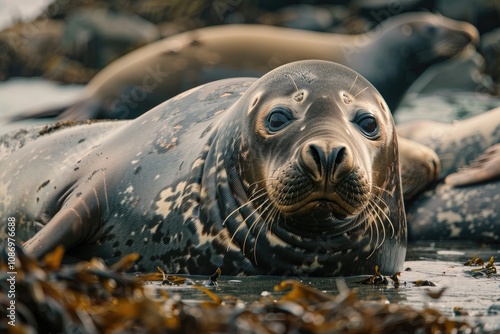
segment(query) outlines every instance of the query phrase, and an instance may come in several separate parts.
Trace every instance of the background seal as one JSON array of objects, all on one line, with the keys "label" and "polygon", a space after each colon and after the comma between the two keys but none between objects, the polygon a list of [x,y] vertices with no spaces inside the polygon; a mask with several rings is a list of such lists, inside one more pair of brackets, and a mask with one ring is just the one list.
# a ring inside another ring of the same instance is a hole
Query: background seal
[{"label": "background seal", "polygon": [[500,237],[497,232],[500,220],[500,108],[496,108],[471,118],[451,123],[443,123],[425,120],[407,123],[397,126],[399,134],[428,146],[436,152],[440,159],[441,170],[436,184],[406,205],[410,240],[463,240],[481,242],[496,243],[500,242]]},{"label": "background seal", "polygon": [[393,112],[410,85],[431,65],[453,57],[471,43],[478,43],[478,31],[470,24],[427,13],[412,13],[390,18],[365,34],[351,35],[324,33],[260,25],[229,25],[203,28],[183,33],[148,45],[123,56],[98,73],[88,84],[81,100],[67,110],[61,109],[37,111],[15,118],[20,119],[35,116],[52,116],[63,112],[58,118],[62,120],[111,119],[134,118],[171,97],[195,86],[222,78],[249,76],[257,77],[283,64],[304,59],[321,59],[335,62],[348,66],[361,74],[379,90]]}]

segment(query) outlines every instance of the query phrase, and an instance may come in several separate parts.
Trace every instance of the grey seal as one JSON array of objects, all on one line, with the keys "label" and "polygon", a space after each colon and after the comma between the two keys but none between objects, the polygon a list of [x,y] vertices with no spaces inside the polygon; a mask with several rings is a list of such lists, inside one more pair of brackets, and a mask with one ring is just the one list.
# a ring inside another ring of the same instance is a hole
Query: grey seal
[{"label": "grey seal", "polygon": [[130,251],[141,254],[134,270],[153,271],[159,266],[172,273],[210,274],[219,266],[225,275],[271,274],[326,276],[368,274],[378,265],[382,273],[393,273],[402,269],[406,251],[406,225],[398,159],[398,144],[392,115],[383,98],[367,80],[349,68],[327,61],[311,60],[292,63],[275,69],[256,81],[249,78],[247,87],[235,79],[224,80],[195,88],[169,100],[132,121],[66,123],[44,129],[41,134],[29,132],[5,138],[0,163],[0,188],[4,190],[0,206],[3,222],[7,216],[17,217],[19,239],[28,241],[22,246],[30,254],[40,257],[61,243],[67,250],[67,257],[82,259],[98,256],[111,263]]},{"label": "grey seal", "polygon": [[[426,70],[433,65],[455,56],[471,43],[477,44],[479,35],[475,27],[468,23],[456,21],[429,13],[409,13],[390,18],[365,34],[352,35],[315,32],[260,25],[227,25],[203,28],[176,35],[141,48],[126,55],[106,67],[89,82],[81,99],[68,109],[63,108],[33,112],[38,116],[59,114],[60,120],[111,119],[134,118],[169,98],[200,84],[223,78],[249,76],[257,77],[278,66],[295,61],[309,59],[320,59],[340,63],[358,72],[376,87],[385,99],[390,109],[394,111],[411,84]],[[34,116],[32,112],[28,115],[20,115],[17,119]]]},{"label": "grey seal", "polygon": [[434,149],[440,160],[441,169],[436,184],[407,204],[407,215],[410,240],[462,240],[491,243],[500,243],[499,227],[500,214],[500,108],[496,108],[465,120],[446,123],[424,120],[398,125],[398,134]]}]

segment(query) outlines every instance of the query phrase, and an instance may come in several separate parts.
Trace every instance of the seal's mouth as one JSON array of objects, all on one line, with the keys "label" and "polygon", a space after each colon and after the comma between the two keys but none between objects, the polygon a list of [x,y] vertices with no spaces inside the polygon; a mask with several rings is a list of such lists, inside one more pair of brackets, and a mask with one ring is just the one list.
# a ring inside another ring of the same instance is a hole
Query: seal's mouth
[{"label": "seal's mouth", "polygon": [[479,34],[476,29],[472,26],[467,24],[461,30],[457,30],[449,32],[445,38],[441,41],[436,44],[435,49],[436,54],[443,57],[453,57],[462,52],[468,47],[477,47],[479,42]]},{"label": "seal's mouth", "polygon": [[349,145],[327,140],[314,139],[306,142],[297,149],[294,156],[277,168],[273,169],[267,179],[266,186],[268,197],[273,206],[273,210],[279,212],[283,222],[289,225],[293,225],[302,230],[329,231],[335,232],[348,230],[352,220],[356,220],[369,203],[371,196],[371,178],[367,170],[361,162],[356,164],[355,155]]},{"label": "seal's mouth", "polygon": [[321,199],[309,202],[300,209],[291,214],[287,215],[285,220],[290,231],[295,233],[304,235],[304,233],[313,234],[323,233],[342,234],[356,227],[357,213],[354,214],[345,210],[342,206],[335,202],[329,200]]},{"label": "seal's mouth", "polygon": [[296,215],[310,215],[315,217],[319,220],[322,216],[323,220],[327,221],[332,219],[341,220],[356,214],[357,208],[352,207],[344,201],[338,196],[332,196],[328,197],[324,197],[308,199],[305,201],[295,204],[293,210],[287,211],[292,208],[283,208],[281,209],[291,216]]},{"label": "seal's mouth", "polygon": [[[335,235],[344,233],[356,227],[356,221],[368,204],[367,194],[356,194],[352,193],[350,198],[345,194],[340,194],[336,192],[331,192],[327,194],[315,192],[292,205],[276,205],[276,208],[280,211],[289,230],[297,234],[306,235],[324,233],[329,233]],[[360,197],[354,201],[350,199]]]},{"label": "seal's mouth", "polygon": [[477,47],[479,44],[479,32],[474,26],[466,22],[449,22],[447,25],[436,28],[431,26],[426,30],[429,30],[428,35],[433,36],[430,38],[431,42],[431,47],[425,49],[417,53],[417,58],[420,62],[425,63],[429,62],[433,63],[437,60],[440,61],[452,58],[462,53],[467,49]]},{"label": "seal's mouth", "polygon": [[291,163],[282,170],[278,170],[278,177],[270,178],[266,186],[269,197],[273,204],[274,210],[279,212],[285,221],[309,230],[335,230],[341,226],[348,227],[343,223],[356,219],[369,203],[371,187],[365,173],[359,168],[355,168],[342,178],[334,181],[325,178],[318,181],[308,175]]}]

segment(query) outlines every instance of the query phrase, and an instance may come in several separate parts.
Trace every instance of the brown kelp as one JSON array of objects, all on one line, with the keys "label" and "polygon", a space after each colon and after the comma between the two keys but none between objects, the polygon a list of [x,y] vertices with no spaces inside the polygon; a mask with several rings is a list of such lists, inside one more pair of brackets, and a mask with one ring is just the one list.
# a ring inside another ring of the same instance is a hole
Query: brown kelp
[{"label": "brown kelp", "polygon": [[[345,288],[337,295],[330,295],[294,280],[285,280],[275,287],[275,291],[289,291],[277,299],[268,295],[257,301],[246,303],[232,297],[219,297],[214,290],[192,285],[205,292],[209,298],[200,302],[186,301],[162,292],[155,297],[149,292],[150,285],[144,285],[140,279],[125,272],[138,255],[131,254],[112,266],[107,266],[96,259],[69,265],[61,265],[63,251],[60,247],[40,261],[27,257],[19,247],[15,249],[15,273],[8,266],[7,253],[2,258],[0,264],[0,301],[1,307],[0,331],[10,333],[166,333],[234,333],[238,332],[259,333],[367,333],[408,332],[473,333],[477,331],[464,322],[453,320],[430,308],[418,310],[408,306],[384,302],[359,300],[355,291]],[[10,284],[8,280],[10,276],[15,278],[15,304],[14,327],[10,321],[8,308],[12,300],[9,296]],[[156,278],[169,284],[184,281],[161,272]],[[223,279],[218,271],[210,278],[212,282]]]}]

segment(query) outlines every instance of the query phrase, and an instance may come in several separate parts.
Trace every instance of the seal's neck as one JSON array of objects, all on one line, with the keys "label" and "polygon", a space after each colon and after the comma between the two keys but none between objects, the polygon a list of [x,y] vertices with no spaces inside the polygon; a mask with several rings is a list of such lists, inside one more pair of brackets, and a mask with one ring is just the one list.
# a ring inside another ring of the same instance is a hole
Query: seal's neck
[{"label": "seal's neck", "polygon": [[375,264],[380,264],[380,257],[376,254],[371,257],[373,249],[371,245],[375,235],[366,232],[370,229],[367,223],[360,224],[357,228],[341,235],[330,235],[319,231],[313,235],[303,235],[295,234],[287,228],[286,219],[272,214],[271,204],[264,190],[253,191],[242,182],[238,168],[234,165],[235,157],[242,153],[236,148],[240,145],[234,141],[216,138],[211,145],[204,162],[200,191],[200,208],[199,215],[204,235],[200,239],[209,240],[216,252],[212,256],[221,268],[225,275],[253,275],[257,274],[335,276],[370,273]]}]

